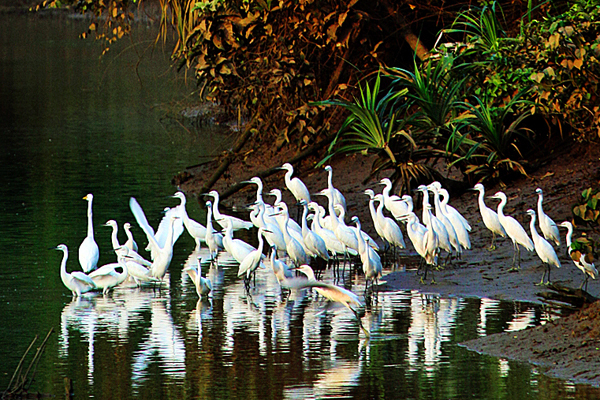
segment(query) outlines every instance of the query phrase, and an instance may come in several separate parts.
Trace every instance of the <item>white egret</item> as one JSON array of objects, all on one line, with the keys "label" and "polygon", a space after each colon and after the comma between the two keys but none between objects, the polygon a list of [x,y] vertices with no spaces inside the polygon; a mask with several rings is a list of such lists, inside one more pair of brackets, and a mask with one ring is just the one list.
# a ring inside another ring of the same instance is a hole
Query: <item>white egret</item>
[{"label": "white egret", "polygon": [[427,228],[418,221],[418,218],[415,213],[411,212],[401,219],[407,221],[407,233],[410,240],[418,254],[422,257],[423,261],[426,257],[425,240],[425,236],[427,233]]},{"label": "white egret", "polygon": [[287,280],[294,277],[293,273],[289,267],[285,262],[281,260],[276,258],[277,250],[279,249],[274,244],[271,248],[271,259],[270,257],[272,269],[280,285],[280,286],[284,285]]},{"label": "white egret", "polygon": [[301,200],[299,204],[303,207],[303,211],[301,219],[302,233],[303,241],[306,249],[311,257],[319,257],[327,261],[329,260],[329,255],[325,241],[315,232],[310,229],[307,224],[308,206],[307,202],[305,200]]},{"label": "white egret", "polygon": [[232,235],[233,235],[233,230],[231,221],[227,217],[224,222],[225,228],[225,232],[223,239],[223,244],[226,251],[239,263],[243,261],[246,256],[256,249],[251,245],[245,242],[240,239],[234,239]]},{"label": "white egret", "polygon": [[560,246],[560,236],[559,231],[557,225],[548,215],[544,213],[543,208],[543,192],[541,188],[537,188],[536,192],[538,195],[537,209],[538,211],[539,225],[543,235],[547,240],[550,240],[556,243],[556,246]]},{"label": "white egret", "polygon": [[195,239],[201,241],[205,241],[206,235],[207,234],[205,226],[189,217],[186,207],[186,198],[185,194],[181,191],[177,191],[172,197],[180,200],[180,205],[178,206],[180,211],[180,216],[186,229],[190,235]]},{"label": "white egret", "polygon": [[450,255],[452,252],[452,247],[449,234],[445,226],[431,211],[431,207],[429,201],[429,191],[426,185],[420,185],[416,190],[421,192],[423,195],[423,201],[422,220],[428,230],[433,229],[437,237],[437,241],[439,248],[445,250]]},{"label": "white egret", "polygon": [[408,209],[407,213],[413,212],[414,207],[413,200],[412,196],[408,195],[404,195],[400,198],[407,204]]},{"label": "white egret", "polygon": [[123,225],[123,227],[125,232],[128,239],[127,240],[124,245],[130,249],[136,252],[138,252],[138,246],[135,240],[131,231],[131,224],[127,222]]},{"label": "white egret", "polygon": [[346,204],[346,200],[342,193],[338,189],[333,186],[332,179],[332,167],[328,165],[323,168],[328,172],[328,185],[327,189],[331,191],[332,200],[334,205],[340,205],[343,209],[345,213],[347,210]]},{"label": "white egret", "polygon": [[460,245],[466,250],[471,248],[469,233],[472,229],[467,220],[453,207],[448,204],[449,195],[446,189],[442,188],[437,190],[441,197],[440,202],[441,208],[444,214],[449,220],[454,228]]},{"label": "white egret", "polygon": [[[182,214],[182,206],[177,206],[173,208],[165,207],[163,212],[163,216],[156,231],[155,237],[157,242],[161,247],[165,245],[167,240],[169,228],[170,220],[171,216],[176,216],[173,227],[173,236],[172,240],[173,244],[175,243],[185,230]],[[152,251],[151,246],[146,249]],[[154,258],[153,254],[151,258]]]},{"label": "white egret", "polygon": [[[97,288],[102,289],[103,296],[107,294],[109,290],[119,285],[127,279],[128,275],[128,268],[126,263],[119,257],[117,263],[113,263],[107,264],[91,272],[89,276],[94,282]],[[120,273],[116,271],[116,267],[120,267],[124,270]]]},{"label": "white egret", "polygon": [[196,265],[189,265],[182,271],[186,272],[191,279],[195,286],[197,294],[201,298],[208,296],[212,289],[212,284],[210,279],[202,277],[201,263],[201,259],[199,256]]},{"label": "white egret", "polygon": [[111,240],[113,248],[118,257],[122,258],[122,262],[127,264],[128,273],[139,287],[141,281],[147,281],[154,280],[156,279],[149,274],[149,270],[147,267],[151,266],[152,263],[146,260],[133,250],[124,245],[122,246],[119,244],[117,235],[118,231],[118,223],[114,220],[109,220],[103,225],[112,227]]},{"label": "white egret", "polygon": [[88,273],[96,268],[99,257],[99,249],[97,244],[94,239],[92,204],[93,196],[91,193],[82,198],[88,202],[87,211],[87,235],[79,247],[79,261],[82,268],[85,273]]},{"label": "white egret", "polygon": [[263,236],[265,229],[263,228],[258,228],[258,247],[247,255],[242,261],[239,266],[238,273],[238,277],[243,277],[246,283],[247,284],[257,268],[262,267],[260,268],[266,269],[266,268],[262,261],[264,257],[263,252],[264,243]]},{"label": "white egret", "polygon": [[68,247],[64,244],[60,244],[53,249],[63,251],[63,257],[61,263],[61,279],[63,283],[72,293],[74,297],[80,296],[85,293],[97,288],[96,285],[90,277],[81,271],[74,271],[71,273],[66,272],[66,266],[68,258]]},{"label": "white egret", "polygon": [[315,277],[314,272],[310,266],[306,265],[302,265],[296,269],[304,274],[305,274],[308,279],[298,278],[288,279],[285,284],[286,287],[295,289],[310,288],[315,288],[318,294],[331,301],[339,303],[348,308],[356,317],[360,327],[367,336],[370,337],[370,332],[362,326],[362,322],[357,312],[352,306],[362,307],[363,305],[358,296],[351,291],[341,287],[316,280]]},{"label": "white egret", "polygon": [[[365,232],[361,230],[360,232],[362,237],[368,246],[375,250],[375,251],[379,251],[380,250],[379,246],[375,240],[368,234]],[[343,225],[346,225],[344,221],[345,221],[345,212],[343,208],[338,204],[337,203],[334,207],[334,208],[338,213],[338,222]],[[354,228],[348,227],[352,230]]]},{"label": "white egret", "polygon": [[[514,250],[512,268],[510,269],[520,268],[520,245],[527,249],[529,251],[534,251],[534,244],[518,221],[512,217],[504,215],[503,210],[507,202],[506,194],[500,191],[489,198],[499,199],[500,203],[498,204],[497,213],[499,221],[507,234],[512,241]],[[517,261],[517,267],[514,266]]]},{"label": "white egret", "polygon": [[390,243],[386,240],[383,228],[383,222],[380,218],[377,212],[374,204],[375,200],[375,196],[374,191],[370,189],[366,189],[364,192],[369,198],[369,209],[375,230],[386,246]]},{"label": "white egret", "polygon": [[227,220],[231,221],[232,230],[234,231],[242,229],[250,230],[253,226],[252,223],[239,218],[228,215],[222,214],[219,210],[219,194],[216,190],[211,190],[207,195],[212,196],[214,200],[212,209],[213,215],[213,220],[217,222],[224,229]]},{"label": "white egret", "polygon": [[253,177],[248,181],[244,181],[241,183],[248,183],[255,184],[257,185],[256,202],[256,203],[263,204],[265,207],[265,212],[269,215],[273,214],[275,211],[271,205],[264,202],[264,200],[262,196],[262,193],[264,188],[262,180],[258,177]]},{"label": "white egret", "polygon": [[445,208],[445,212],[448,216],[450,215],[454,215],[454,217],[461,221],[464,227],[470,232],[472,228],[471,227],[467,219],[448,203],[449,201],[449,194],[447,190],[443,187],[439,181],[435,181],[431,183],[434,185],[438,191],[441,197],[441,203],[446,204]]},{"label": "white egret", "polygon": [[328,207],[332,231],[333,231],[337,239],[343,244],[344,250],[344,258],[346,258],[350,249],[358,254],[358,242],[354,230],[341,222],[337,215],[335,208],[337,206],[339,211],[343,213],[343,208],[338,205],[334,205],[334,203],[330,189],[324,189],[317,194],[327,196],[328,202]]},{"label": "white egret", "polygon": [[496,212],[486,206],[484,199],[485,189],[481,183],[477,183],[472,190],[478,191],[478,203],[481,216],[483,221],[486,228],[492,232],[492,240],[489,249],[492,250],[496,249],[495,242],[495,238],[497,234],[503,237],[506,237],[506,233],[499,220]]},{"label": "white egret", "polygon": [[[178,211],[169,209],[169,210],[162,219],[159,225],[159,228],[156,233],[150,225],[142,208],[135,198],[131,197],[129,202],[130,208],[139,226],[145,234],[148,240],[148,244],[147,249],[150,249],[151,255],[151,259],[154,260],[159,252],[166,246],[167,239],[170,233],[171,246],[183,231],[184,227],[180,217],[177,216]],[[178,221],[176,225],[174,221]],[[172,222],[172,217],[175,217]]]},{"label": "white egret", "polygon": [[256,228],[264,228],[265,230],[263,235],[269,244],[269,246],[276,245],[281,251],[285,251],[286,247],[284,236],[281,230],[277,224],[275,219],[274,221],[275,223],[265,220],[265,210],[264,203],[255,203],[249,207],[253,210],[250,216],[254,216]]},{"label": "white egret", "polygon": [[569,221],[565,221],[558,225],[567,229],[566,240],[568,253],[577,268],[581,270],[585,277],[579,289],[585,288],[586,291],[589,277],[595,280],[598,275],[598,271],[595,266],[592,256],[584,253],[580,250],[576,249],[572,241],[573,227]]},{"label": "white egret", "polygon": [[294,170],[293,166],[289,163],[285,163],[279,168],[287,171],[285,175],[285,182],[286,186],[290,191],[298,203],[299,201],[304,200],[308,203],[311,201],[309,192],[306,186],[300,179],[296,177],[292,178]]},{"label": "white egret", "polygon": [[[268,194],[275,197],[274,205],[275,213],[271,217],[275,219],[281,231],[283,232],[284,218],[283,214],[278,211],[277,207],[283,203],[281,191],[278,189],[272,189]],[[301,237],[302,233],[301,227],[294,219],[288,218],[288,228],[290,233],[295,232],[299,235],[294,235],[295,238]]]},{"label": "white egret", "polygon": [[150,268],[150,272],[152,276],[161,280],[164,277],[172,259],[173,253],[173,247],[174,229],[175,221],[181,219],[175,215],[170,215],[168,223],[168,231],[164,246],[161,247],[157,241],[151,236],[147,238],[152,242],[155,255],[152,264]]},{"label": "white egret", "polygon": [[536,218],[536,212],[531,209],[527,210],[527,214],[531,216],[530,228],[535,250],[542,263],[546,264],[545,270],[539,285],[545,284],[544,279],[546,275],[546,270],[548,276],[546,284],[550,284],[550,276],[551,266],[553,265],[560,269],[561,265],[556,253],[551,244],[538,233],[535,226]]},{"label": "white egret", "polygon": [[379,183],[385,186],[382,192],[384,204],[385,208],[393,215],[396,220],[400,218],[408,213],[408,205],[403,199],[396,195],[389,195],[393,185],[389,178],[383,178]]},{"label": "white egret", "polygon": [[379,255],[377,252],[367,245],[361,233],[361,226],[359,218],[357,216],[353,216],[350,220],[356,224],[354,229],[358,240],[359,247],[358,249],[360,258],[363,265],[363,271],[365,275],[366,284],[365,287],[365,293],[367,290],[369,281],[376,283],[382,275],[382,271],[383,269],[381,260]]},{"label": "white egret", "polygon": [[384,238],[394,249],[399,248],[403,249],[406,247],[403,235],[401,229],[395,221],[388,217],[383,214],[384,200],[382,194],[379,194],[374,197],[374,200],[380,202],[376,210],[377,216],[383,231]]},{"label": "white egret", "polygon": [[215,260],[217,258],[219,250],[223,249],[223,235],[220,233],[215,231],[212,224],[212,204],[209,200],[205,204],[207,208],[207,217],[206,232],[204,240],[207,245],[209,249],[210,257],[211,260]]},{"label": "white egret", "polygon": [[[430,204],[425,204],[425,210],[430,217],[425,220],[425,224],[427,231],[425,235],[423,244],[425,255],[424,259],[425,261],[425,272],[421,279],[422,284],[427,278],[427,273],[430,266],[434,267],[437,266],[439,247],[440,245],[438,232],[433,227],[434,218],[431,211],[432,208]],[[435,283],[432,270],[432,278],[431,283]]]},{"label": "white egret", "polygon": [[[444,225],[448,233],[451,245],[455,250],[458,257],[460,257],[462,250],[457,231],[445,212],[441,203],[439,191],[435,182],[427,186],[428,190],[433,193],[435,210],[435,215]],[[470,241],[469,246],[470,248]]]},{"label": "white egret", "polygon": [[[309,203],[309,209],[315,212],[311,229],[323,239],[329,252],[335,255],[345,255],[346,248],[344,244],[338,239],[333,231],[322,226],[322,217],[324,212],[324,209],[314,202]],[[348,249],[351,255],[358,255],[355,250]]]},{"label": "white egret", "polygon": [[151,275],[149,267],[153,264],[151,262],[144,259],[136,252],[123,245],[114,251],[127,266],[128,273],[134,280],[137,286],[140,286],[141,282],[158,282],[159,279]]},{"label": "white egret", "polygon": [[308,263],[309,259],[302,243],[303,239],[299,240],[291,234],[289,227],[289,220],[290,222],[287,206],[284,202],[280,202],[276,207],[281,211],[277,212],[283,216],[283,222],[282,231],[286,245],[286,252],[296,266]]},{"label": "white egret", "polygon": [[118,240],[118,225],[116,221],[114,220],[108,220],[104,225],[112,228],[111,237],[111,242],[113,249],[114,250],[115,250],[121,247],[121,246]]}]

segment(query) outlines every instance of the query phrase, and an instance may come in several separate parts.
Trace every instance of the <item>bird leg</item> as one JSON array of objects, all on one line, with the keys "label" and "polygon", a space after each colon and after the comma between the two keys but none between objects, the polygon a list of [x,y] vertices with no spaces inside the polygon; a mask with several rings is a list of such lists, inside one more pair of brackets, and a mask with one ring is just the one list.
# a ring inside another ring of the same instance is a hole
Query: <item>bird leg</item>
[{"label": "bird leg", "polygon": [[359,316],[357,311],[350,307],[348,307],[354,314],[358,322],[359,326],[361,329],[365,334],[367,338],[370,338],[370,332],[363,326],[361,318]]},{"label": "bird leg", "polygon": [[424,271],[425,269],[425,271],[423,275],[420,280],[421,285],[422,284],[425,284],[425,281],[427,277],[428,268],[429,264],[427,263],[425,263]]},{"label": "bird leg", "polygon": [[[545,279],[547,269],[544,266],[544,272],[542,278],[540,282],[535,285],[540,286],[545,285],[548,283],[544,283],[544,277]],[[548,273],[548,278],[549,276],[549,271]],[[549,283],[549,280],[548,281]]]},{"label": "bird leg", "polygon": [[492,240],[490,245],[488,249],[488,251],[492,251],[496,249],[495,240],[495,232],[492,232]]},{"label": "bird leg", "polygon": [[520,259],[520,253],[518,245],[516,242],[513,242],[513,256],[512,265],[508,272],[518,272],[520,269],[520,261],[518,266],[515,266],[517,255],[518,254],[519,254],[518,258]]}]

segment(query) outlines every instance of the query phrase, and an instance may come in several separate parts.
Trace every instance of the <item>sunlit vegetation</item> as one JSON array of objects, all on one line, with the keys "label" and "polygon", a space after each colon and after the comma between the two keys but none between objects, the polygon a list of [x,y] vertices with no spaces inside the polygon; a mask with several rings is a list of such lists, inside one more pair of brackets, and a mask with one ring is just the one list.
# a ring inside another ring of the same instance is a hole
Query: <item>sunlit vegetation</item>
[{"label": "sunlit vegetation", "polygon": [[[593,0],[578,0],[571,2],[511,2],[493,1],[436,7],[433,2],[404,3],[325,0],[236,1],[232,0],[159,0],[161,31],[158,41],[173,32],[176,39],[172,54],[177,66],[194,72],[198,82],[200,101],[215,102],[233,115],[242,115],[255,122],[254,144],[305,146],[336,134],[321,165],[334,155],[352,152],[372,153],[378,156],[372,167],[372,175],[387,169],[403,191],[421,180],[429,180],[440,160],[461,173],[466,182],[498,180],[528,172],[532,152],[540,149],[551,135],[588,141],[597,139],[600,134],[600,106],[597,99],[600,55],[599,9]],[[149,2],[120,0],[44,1],[45,8],[68,4],[76,10],[96,15],[88,30],[109,45],[130,31],[135,12]],[[423,35],[438,39],[427,48],[411,29],[415,18],[435,17],[445,26],[438,32],[421,31]],[[399,58],[400,44],[410,44],[410,57]]]},{"label": "sunlit vegetation", "polygon": [[[534,7],[521,17],[515,37],[508,35],[500,3],[492,2],[480,8],[474,7],[459,14],[450,28],[443,31],[440,44],[424,62],[415,63],[414,69],[390,68],[383,69],[383,77],[391,80],[391,92],[381,99],[390,103],[379,107],[388,109],[388,120],[397,126],[386,125],[391,137],[400,132],[409,132],[412,137],[426,137],[426,144],[418,147],[430,151],[444,151],[448,167],[456,167],[471,184],[478,181],[497,180],[516,174],[527,174],[528,156],[552,134],[589,141],[597,139],[599,131],[599,108],[597,100],[600,49],[598,7],[593,2],[579,1],[558,9],[551,3],[542,3],[537,10],[544,9],[545,18],[533,19]],[[351,130],[348,126],[356,123],[351,114],[338,134]],[[398,175],[401,187],[409,187],[409,180]],[[527,121],[534,114],[537,118],[537,126]],[[386,161],[389,168],[403,169],[402,164],[392,165]],[[394,96],[394,92],[406,91],[406,95]],[[538,121],[546,121],[540,130]]]}]

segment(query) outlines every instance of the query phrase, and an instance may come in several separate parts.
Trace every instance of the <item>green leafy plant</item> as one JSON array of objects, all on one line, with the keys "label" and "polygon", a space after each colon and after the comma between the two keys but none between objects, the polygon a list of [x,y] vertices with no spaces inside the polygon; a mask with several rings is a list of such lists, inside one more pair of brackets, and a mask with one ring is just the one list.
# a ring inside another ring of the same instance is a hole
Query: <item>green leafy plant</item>
[{"label": "green leafy plant", "polygon": [[582,191],[579,201],[573,206],[572,211],[574,216],[578,221],[590,223],[598,223],[598,218],[600,215],[600,190],[597,189],[588,188]]},{"label": "green leafy plant", "polygon": [[405,125],[409,127],[419,135],[427,135],[432,145],[438,142],[445,146],[445,141],[454,129],[453,127],[459,115],[459,105],[463,98],[467,77],[459,77],[453,69],[453,57],[449,55],[430,59],[424,64],[420,66],[415,62],[413,71],[397,68],[391,68],[386,71],[392,80],[391,86],[392,90],[400,91],[407,90],[406,98],[398,98],[405,104],[396,104],[396,109],[404,111]]},{"label": "green leafy plant", "polygon": [[335,155],[347,153],[373,153],[378,155],[377,159],[373,163],[370,177],[384,170],[390,169],[394,171],[390,177],[399,187],[401,191],[410,188],[412,183],[432,179],[433,169],[425,163],[428,160],[441,154],[434,149],[429,148],[427,139],[423,136],[415,136],[405,129],[405,121],[399,119],[396,107],[398,100],[407,94],[408,89],[390,90],[386,94],[381,94],[381,79],[379,73],[372,86],[360,87],[360,95],[352,102],[341,100],[327,100],[317,104],[322,105],[343,107],[350,113],[342,125],[328,149],[328,153],[316,166],[320,166],[326,163]]},{"label": "green leafy plant", "polygon": [[378,73],[372,89],[368,84],[360,88],[360,96],[352,102],[341,100],[327,100],[315,104],[339,106],[344,108],[351,113],[345,120],[328,149],[328,155],[318,163],[317,167],[321,166],[328,162],[331,157],[341,153],[376,153],[381,157],[389,160],[392,164],[396,164],[396,158],[389,146],[391,138],[398,135],[404,137],[410,145],[416,146],[411,137],[404,130],[396,131],[395,114],[390,108],[390,102],[395,98],[406,94],[407,90],[391,93],[385,96],[380,96],[380,77]]},{"label": "green leafy plant", "polygon": [[504,174],[517,171],[523,175],[527,175],[523,165],[524,155],[518,144],[527,142],[529,129],[521,126],[522,122],[529,116],[530,112],[515,113],[515,109],[519,104],[526,101],[520,99],[521,93],[512,99],[507,106],[493,107],[477,97],[473,97],[474,103],[462,103],[461,107],[466,111],[448,143],[447,151],[458,158],[450,164],[460,166],[464,174],[472,176],[474,181],[483,181],[500,178]]},{"label": "green leafy plant", "polygon": [[457,33],[466,35],[465,42],[469,45],[466,51],[473,52],[479,52],[484,54],[495,53],[500,49],[501,43],[501,39],[506,37],[506,33],[497,17],[498,12],[502,15],[502,9],[500,3],[493,1],[481,7],[471,7],[467,11],[459,13],[451,28],[444,31],[448,34],[453,34]]}]

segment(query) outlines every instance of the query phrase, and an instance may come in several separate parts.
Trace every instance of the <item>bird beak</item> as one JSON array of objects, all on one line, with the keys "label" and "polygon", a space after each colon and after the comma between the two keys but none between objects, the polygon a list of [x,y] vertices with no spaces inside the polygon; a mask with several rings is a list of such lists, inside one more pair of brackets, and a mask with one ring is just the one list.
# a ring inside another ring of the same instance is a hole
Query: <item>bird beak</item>
[{"label": "bird beak", "polygon": [[255,182],[251,181],[242,181],[238,183],[242,184],[252,184]]}]

